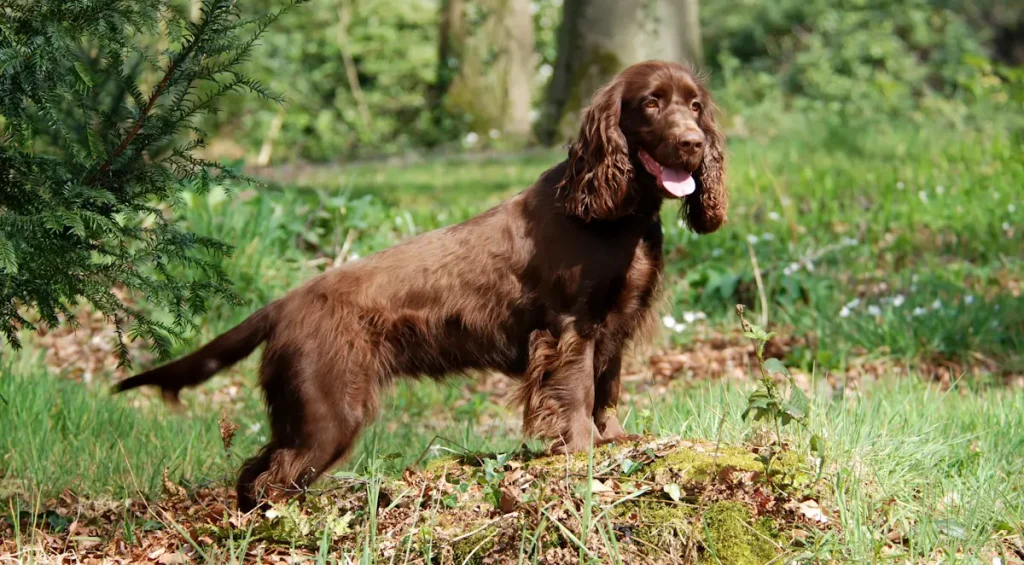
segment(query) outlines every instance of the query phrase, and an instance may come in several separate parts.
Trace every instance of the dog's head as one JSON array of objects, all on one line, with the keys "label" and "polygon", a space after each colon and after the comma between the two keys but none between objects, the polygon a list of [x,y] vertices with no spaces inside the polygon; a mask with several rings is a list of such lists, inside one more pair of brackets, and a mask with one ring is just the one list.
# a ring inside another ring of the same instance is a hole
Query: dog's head
[{"label": "dog's head", "polygon": [[584,115],[577,141],[570,147],[568,173],[559,186],[568,213],[586,221],[615,219],[631,213],[637,203],[646,196],[681,199],[689,228],[699,233],[709,233],[718,229],[726,219],[728,196],[725,186],[724,137],[714,120],[714,103],[701,79],[684,65],[657,61],[648,61],[630,66],[596,92]]}]

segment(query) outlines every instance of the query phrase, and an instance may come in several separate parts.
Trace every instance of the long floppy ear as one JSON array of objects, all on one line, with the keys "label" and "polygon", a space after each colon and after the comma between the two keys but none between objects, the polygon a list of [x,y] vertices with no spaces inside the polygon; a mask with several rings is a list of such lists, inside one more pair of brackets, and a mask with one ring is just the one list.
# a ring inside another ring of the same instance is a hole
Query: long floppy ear
[{"label": "long floppy ear", "polygon": [[569,149],[568,166],[565,178],[557,185],[567,214],[581,218],[585,221],[615,219],[631,212],[634,198],[630,186],[633,170],[629,159],[627,141],[619,126],[621,111],[623,84],[616,80],[601,88],[594,94],[590,106],[585,110],[577,141]]},{"label": "long floppy ear", "polygon": [[714,232],[726,222],[729,196],[726,187],[725,138],[714,118],[715,106],[709,102],[701,112],[698,122],[706,137],[706,145],[702,163],[695,174],[697,188],[695,192],[685,198],[685,211],[688,225],[695,233],[704,234]]}]

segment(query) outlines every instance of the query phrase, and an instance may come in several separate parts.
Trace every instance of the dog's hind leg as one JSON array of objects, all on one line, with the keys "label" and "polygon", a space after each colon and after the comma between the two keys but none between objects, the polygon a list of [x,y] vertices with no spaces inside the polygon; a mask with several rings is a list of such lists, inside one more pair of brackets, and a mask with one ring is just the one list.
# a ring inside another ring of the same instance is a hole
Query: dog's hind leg
[{"label": "dog's hind leg", "polygon": [[[331,379],[309,379],[289,372],[293,369],[286,363],[273,362],[265,364],[264,384],[272,435],[270,443],[255,457],[246,462],[240,474],[237,487],[239,508],[247,512],[266,500],[275,501],[285,499],[303,492],[324,473],[346,456],[365,423],[364,416],[370,416],[369,406],[349,406],[333,401],[333,395],[317,388],[317,383],[332,382]],[[344,390],[344,378],[332,381]]]}]

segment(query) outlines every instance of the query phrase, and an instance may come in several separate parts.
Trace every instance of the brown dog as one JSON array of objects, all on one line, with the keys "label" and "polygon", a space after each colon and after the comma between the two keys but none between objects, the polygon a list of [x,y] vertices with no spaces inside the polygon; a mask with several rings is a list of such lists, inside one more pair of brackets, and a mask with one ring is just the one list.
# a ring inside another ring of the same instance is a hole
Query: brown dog
[{"label": "brown dog", "polygon": [[176,401],[180,389],[198,384],[243,358],[266,341],[260,372],[272,430],[270,442],[243,466],[237,487],[240,509],[250,510],[264,497],[303,488],[342,459],[378,410],[380,394],[395,377],[426,375],[438,379],[454,373],[491,368],[519,380],[525,432],[555,439],[555,451],[576,451],[626,435],[616,415],[622,350],[650,319],[663,267],[660,210],[664,198],[681,198],[688,226],[699,234],[715,231],[726,219],[727,198],[724,183],[724,139],[714,121],[712,102],[705,87],[691,71],[677,64],[649,61],[629,67],[595,94],[567,160],[546,171],[532,187],[472,220],[418,236],[397,246],[324,273],[263,308],[193,354],[117,384],[116,392],[146,385],[158,385],[168,400]]}]

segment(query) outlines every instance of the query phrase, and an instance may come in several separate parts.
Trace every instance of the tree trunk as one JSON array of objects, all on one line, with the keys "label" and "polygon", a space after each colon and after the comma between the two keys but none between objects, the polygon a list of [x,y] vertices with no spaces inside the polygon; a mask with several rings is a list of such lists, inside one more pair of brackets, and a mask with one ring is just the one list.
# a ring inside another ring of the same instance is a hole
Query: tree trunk
[{"label": "tree trunk", "polygon": [[505,100],[502,129],[506,139],[516,143],[524,143],[528,140],[531,130],[530,116],[533,78],[536,58],[535,52],[533,22],[529,0],[505,0],[502,24],[504,28],[502,35],[506,44],[502,49],[506,55]]},{"label": "tree trunk", "polygon": [[445,95],[458,74],[466,37],[463,0],[442,0],[439,27],[438,54],[438,64],[437,75],[431,93],[431,105],[435,112],[439,111]]},{"label": "tree trunk", "polygon": [[701,56],[697,0],[564,0],[563,19],[559,32],[558,54],[537,134],[541,141],[548,144],[563,142],[574,136],[579,119],[579,113],[588,103],[593,92],[626,66],[647,59],[656,59],[695,64],[699,63]]}]

